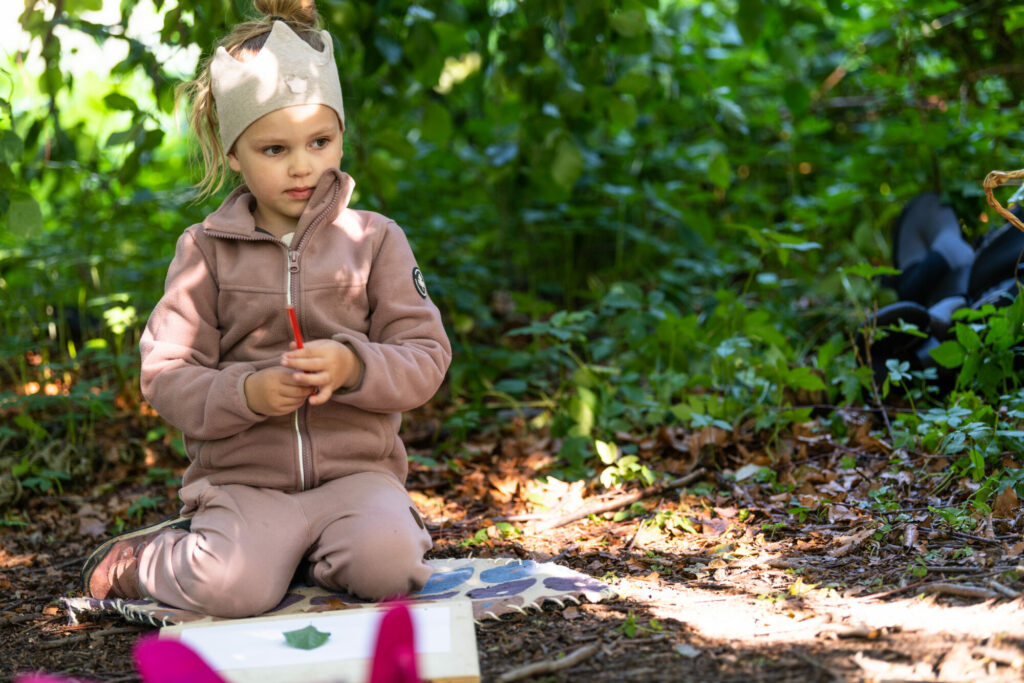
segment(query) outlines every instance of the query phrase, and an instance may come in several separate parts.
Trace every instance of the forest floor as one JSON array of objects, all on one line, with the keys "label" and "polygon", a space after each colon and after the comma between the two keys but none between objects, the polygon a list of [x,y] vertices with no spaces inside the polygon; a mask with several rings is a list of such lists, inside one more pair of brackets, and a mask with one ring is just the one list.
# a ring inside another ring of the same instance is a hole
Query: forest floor
[{"label": "forest floor", "polygon": [[[1024,679],[1024,568],[1021,509],[1012,493],[1000,497],[991,516],[967,519],[957,506],[975,489],[969,482],[934,483],[949,463],[926,455],[896,451],[872,433],[864,416],[850,415],[850,433],[840,441],[809,426],[773,443],[770,456],[756,434],[707,428],[694,434],[665,428],[644,439],[619,434],[619,445],[632,444],[643,461],[677,481],[625,499],[638,485],[609,493],[537,475],[551,468],[557,444],[513,417],[491,432],[477,436],[445,464],[432,464],[429,436],[437,428],[434,418],[412,416],[404,434],[415,457],[408,485],[435,538],[432,557],[508,557],[558,562],[608,583],[619,596],[606,602],[544,609],[480,622],[476,631],[482,680],[715,681],[1018,681]],[[147,463],[109,462],[102,483],[23,499],[0,531],[0,681],[24,672],[45,671],[93,681],[132,681],[131,646],[148,629],[104,617],[71,626],[58,598],[79,595],[78,575],[84,557],[121,521],[130,528],[176,512],[174,488],[162,476],[183,471],[183,461],[165,453],[151,453]],[[612,509],[570,521],[569,513],[599,504]],[[550,672],[528,677],[526,666],[538,664]]]}]

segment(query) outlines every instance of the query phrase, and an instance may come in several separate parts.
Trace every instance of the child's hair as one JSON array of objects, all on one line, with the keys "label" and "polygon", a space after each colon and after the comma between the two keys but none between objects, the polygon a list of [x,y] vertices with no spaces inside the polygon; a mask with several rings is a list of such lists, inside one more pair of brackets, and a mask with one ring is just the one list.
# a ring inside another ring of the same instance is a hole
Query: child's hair
[{"label": "child's hair", "polygon": [[[202,64],[197,79],[182,84],[178,89],[178,97],[187,99],[190,104],[188,119],[189,127],[195,137],[204,174],[197,184],[200,200],[217,192],[224,184],[231,172],[225,155],[232,150],[223,150],[218,131],[218,119],[211,85],[210,66],[213,57],[212,53]],[[243,62],[254,58],[265,44],[275,21],[284,21],[295,33],[316,50],[323,50],[319,18],[313,0],[254,0],[254,6],[264,17],[236,25],[230,34],[217,43],[234,58]]]}]

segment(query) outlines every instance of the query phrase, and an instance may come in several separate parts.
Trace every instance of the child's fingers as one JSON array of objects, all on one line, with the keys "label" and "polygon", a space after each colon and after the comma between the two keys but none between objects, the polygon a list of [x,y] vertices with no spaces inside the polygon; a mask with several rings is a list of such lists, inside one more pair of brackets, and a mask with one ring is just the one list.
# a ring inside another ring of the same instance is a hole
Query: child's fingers
[{"label": "child's fingers", "polygon": [[292,378],[295,383],[307,387],[320,387],[329,384],[331,379],[329,373],[325,371],[306,371],[293,374]]},{"label": "child's fingers", "polygon": [[[321,356],[288,354],[282,357],[282,365],[289,368],[310,372],[323,370],[326,362]],[[303,353],[303,351],[299,351],[295,354]]]},{"label": "child's fingers", "polygon": [[309,398],[309,403],[313,405],[317,405],[325,403],[328,401],[332,393],[329,386],[319,386]]}]

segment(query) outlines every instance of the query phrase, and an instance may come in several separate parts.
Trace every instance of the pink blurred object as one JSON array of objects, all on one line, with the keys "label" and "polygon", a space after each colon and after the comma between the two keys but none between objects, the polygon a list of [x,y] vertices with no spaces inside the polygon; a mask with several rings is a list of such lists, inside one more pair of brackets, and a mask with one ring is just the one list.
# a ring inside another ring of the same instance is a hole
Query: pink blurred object
[{"label": "pink blurred object", "polygon": [[217,674],[198,654],[186,645],[176,640],[161,640],[154,636],[138,640],[134,648],[134,663],[143,683],[225,683],[224,679]]},{"label": "pink blurred object", "polygon": [[[143,683],[227,683],[195,651],[177,640],[161,640],[156,635],[139,639],[133,649],[135,667]],[[410,611],[404,602],[395,602],[381,619],[376,642],[369,683],[420,683],[415,652],[413,626]],[[14,678],[14,683],[68,683],[71,679],[39,674],[28,674]],[[73,679],[82,683],[82,679]]]},{"label": "pink blurred object", "polygon": [[419,683],[420,679],[418,674],[414,642],[413,625],[408,607],[402,602],[396,602],[384,615],[381,621],[374,653],[369,683]]}]

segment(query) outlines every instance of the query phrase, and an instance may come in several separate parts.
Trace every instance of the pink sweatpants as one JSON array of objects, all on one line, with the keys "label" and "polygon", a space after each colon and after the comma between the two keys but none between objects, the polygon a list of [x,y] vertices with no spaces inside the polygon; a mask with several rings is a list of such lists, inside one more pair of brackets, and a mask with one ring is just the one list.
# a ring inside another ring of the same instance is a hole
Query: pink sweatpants
[{"label": "pink sweatpants", "polygon": [[238,485],[211,486],[198,492],[194,500],[183,500],[187,508],[196,507],[190,531],[174,530],[163,532],[141,552],[139,564],[139,582],[142,593],[169,605],[223,617],[240,617],[258,615],[276,606],[285,595],[298,565],[305,558],[309,563],[309,577],[320,586],[374,600],[419,590],[433,573],[422,557],[433,543],[404,487],[394,477],[368,471],[328,482],[315,489],[296,493]]}]

